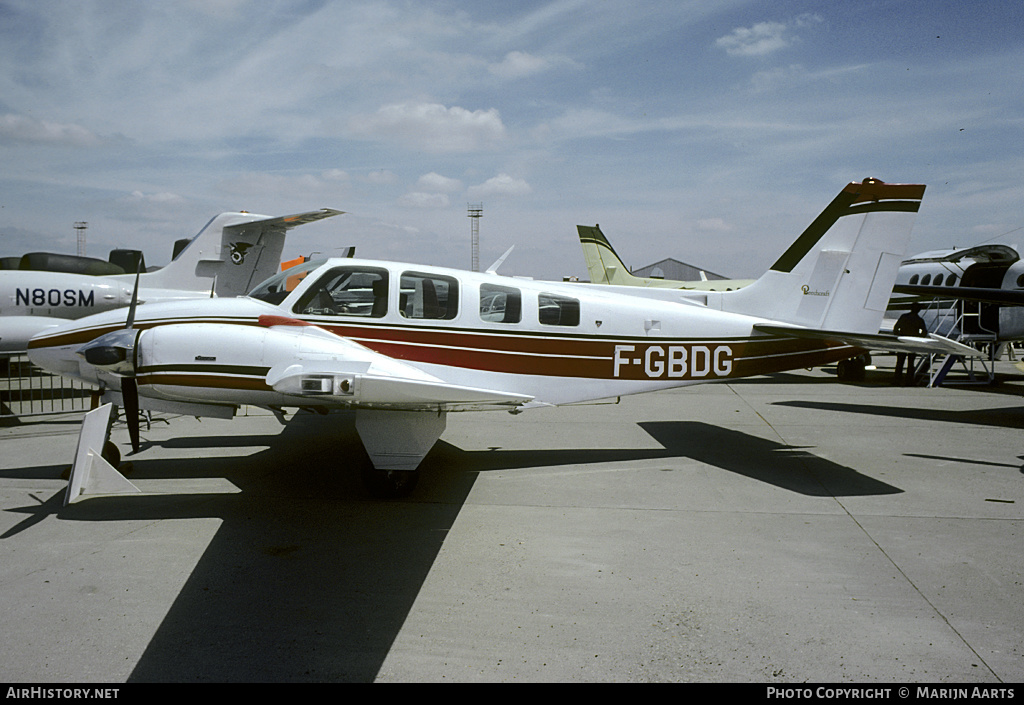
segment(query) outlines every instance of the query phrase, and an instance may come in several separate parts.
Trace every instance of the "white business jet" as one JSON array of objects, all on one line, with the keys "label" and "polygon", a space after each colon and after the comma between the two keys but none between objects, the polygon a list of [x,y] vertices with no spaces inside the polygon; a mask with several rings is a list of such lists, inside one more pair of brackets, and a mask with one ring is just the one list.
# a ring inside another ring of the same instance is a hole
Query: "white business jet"
[{"label": "white business jet", "polygon": [[[211,220],[168,265],[154,272],[140,274],[138,296],[140,303],[242,295],[278,270],[286,232],[291,228],[340,214],[340,210],[322,210],[281,217],[272,217],[241,212],[222,213]],[[14,270],[0,270],[0,359],[24,353],[31,336],[67,321],[108,310],[127,307],[132,299],[134,274],[98,276],[65,272]]]}]

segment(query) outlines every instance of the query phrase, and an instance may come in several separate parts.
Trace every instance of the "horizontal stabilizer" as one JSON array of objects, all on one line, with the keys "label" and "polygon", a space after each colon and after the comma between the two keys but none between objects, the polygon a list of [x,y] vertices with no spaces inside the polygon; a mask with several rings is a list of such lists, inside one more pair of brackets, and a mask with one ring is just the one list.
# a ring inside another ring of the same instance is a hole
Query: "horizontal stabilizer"
[{"label": "horizontal stabilizer", "polygon": [[948,354],[969,357],[981,357],[981,353],[976,349],[936,334],[932,333],[927,338],[881,334],[871,334],[811,329],[793,326],[757,324],[753,327],[760,332],[782,336],[841,342],[868,350],[878,350],[924,354]]},{"label": "horizontal stabilizer", "polygon": [[262,229],[278,229],[285,230],[338,215],[344,214],[345,212],[327,208],[286,216],[274,217],[224,226],[225,231],[237,230],[242,231],[256,226]]}]

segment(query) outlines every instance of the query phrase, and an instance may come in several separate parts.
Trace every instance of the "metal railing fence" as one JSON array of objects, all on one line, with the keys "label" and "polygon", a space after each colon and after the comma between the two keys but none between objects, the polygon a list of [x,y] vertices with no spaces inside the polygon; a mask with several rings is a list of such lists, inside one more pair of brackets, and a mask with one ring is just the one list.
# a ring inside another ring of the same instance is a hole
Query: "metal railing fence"
[{"label": "metal railing fence", "polygon": [[26,356],[17,356],[0,360],[0,420],[19,417],[89,411],[92,394],[97,390],[94,386],[47,372],[31,364]]}]

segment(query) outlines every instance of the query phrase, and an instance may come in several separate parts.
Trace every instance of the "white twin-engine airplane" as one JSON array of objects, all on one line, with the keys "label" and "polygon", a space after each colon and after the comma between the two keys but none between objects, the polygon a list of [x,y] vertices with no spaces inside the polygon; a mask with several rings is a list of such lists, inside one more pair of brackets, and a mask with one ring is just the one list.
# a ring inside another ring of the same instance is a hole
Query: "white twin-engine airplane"
[{"label": "white twin-engine airplane", "polygon": [[[154,272],[140,274],[136,296],[140,303],[240,295],[278,271],[286,232],[293,227],[341,214],[338,210],[323,209],[282,217],[272,217],[242,212],[222,213],[212,219],[168,265]],[[64,272],[4,270],[0,272],[0,358],[24,353],[32,336],[67,321],[108,310],[127,307],[132,300],[134,274],[97,276]]]},{"label": "white twin-engine airplane", "polygon": [[[302,265],[309,273],[291,290],[286,284],[301,268],[288,270],[260,284],[247,297],[146,305],[124,311],[95,315],[38,335],[30,342],[29,357],[43,368],[100,385],[109,401],[123,403],[134,449],[138,449],[138,407],[199,415],[231,416],[239,404],[271,408],[354,409],[357,430],[373,464],[369,485],[383,493],[397,494],[412,488],[420,462],[444,431],[447,412],[496,409],[512,411],[586,401],[820,365],[856,356],[864,346],[934,351],[954,344],[943,339],[884,336],[877,334],[925,187],[868,181],[849,184],[760,280],[735,292],[707,292],[699,301],[672,290],[556,283],[432,267],[370,260],[338,259]],[[71,501],[91,492],[136,491],[100,457],[109,433],[110,404],[99,421],[85,420],[68,496]]]}]

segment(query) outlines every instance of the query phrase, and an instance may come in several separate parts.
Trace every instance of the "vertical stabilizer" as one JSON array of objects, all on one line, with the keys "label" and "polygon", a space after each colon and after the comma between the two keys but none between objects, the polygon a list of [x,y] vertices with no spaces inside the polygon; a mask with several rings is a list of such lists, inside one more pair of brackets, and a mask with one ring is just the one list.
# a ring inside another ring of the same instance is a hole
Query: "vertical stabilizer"
[{"label": "vertical stabilizer", "polygon": [[599,225],[592,226],[576,225],[591,282],[597,284],[634,285],[637,278],[630,273],[600,229]]},{"label": "vertical stabilizer", "polygon": [[843,330],[853,332],[876,333],[887,305],[898,268],[907,248],[912,227],[926,186],[914,184],[887,184],[872,178],[863,182],[848,184],[763,276],[748,287],[722,296],[722,309],[811,328]]},{"label": "vertical stabilizer", "polygon": [[233,296],[244,295],[256,285],[278,272],[286,234],[293,227],[341,214],[338,210],[323,209],[279,218],[240,212],[222,213],[211,220],[178,255],[170,264],[155,272],[143,275],[142,286],[149,289],[184,290],[202,292],[214,291],[218,296]]},{"label": "vertical stabilizer", "polygon": [[709,279],[705,271],[699,270],[700,280],[687,281],[637,276],[630,272],[600,229],[599,225],[591,226],[577,225],[578,234],[585,259],[591,283],[624,286],[712,291],[731,291],[750,284],[753,280],[739,280],[719,278]]}]

